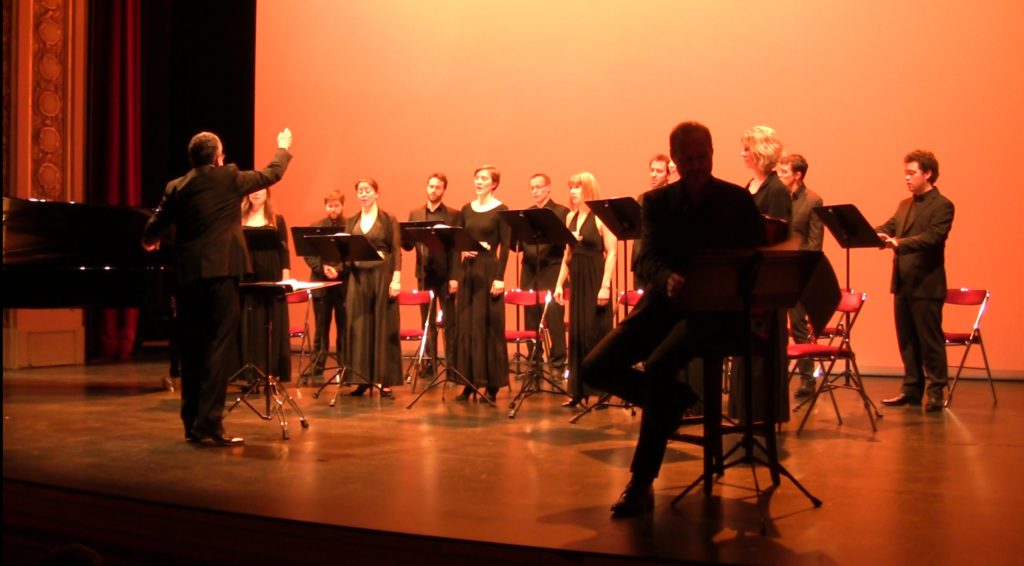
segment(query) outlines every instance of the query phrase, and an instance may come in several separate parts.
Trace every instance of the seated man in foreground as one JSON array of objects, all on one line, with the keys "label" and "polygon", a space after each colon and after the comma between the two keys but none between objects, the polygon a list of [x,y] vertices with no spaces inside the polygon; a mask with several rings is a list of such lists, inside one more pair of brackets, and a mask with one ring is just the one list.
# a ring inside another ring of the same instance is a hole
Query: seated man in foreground
[{"label": "seated man in foreground", "polygon": [[[699,398],[688,385],[676,381],[676,373],[693,358],[714,353],[746,336],[749,327],[742,314],[688,312],[675,302],[684,290],[691,261],[698,252],[753,249],[765,243],[763,223],[749,191],[712,177],[712,141],[709,129],[697,122],[683,122],[670,135],[671,156],[678,169],[681,180],[646,194],[643,204],[643,229],[637,266],[646,285],[643,300],[620,325],[611,331],[585,359],[580,375],[589,386],[609,392],[643,408],[640,434],[631,467],[632,479],[612,509],[614,516],[631,516],[653,510],[653,482],[659,472],[669,437],[678,426],[683,413]],[[646,362],[644,372],[633,368],[640,361]]]}]

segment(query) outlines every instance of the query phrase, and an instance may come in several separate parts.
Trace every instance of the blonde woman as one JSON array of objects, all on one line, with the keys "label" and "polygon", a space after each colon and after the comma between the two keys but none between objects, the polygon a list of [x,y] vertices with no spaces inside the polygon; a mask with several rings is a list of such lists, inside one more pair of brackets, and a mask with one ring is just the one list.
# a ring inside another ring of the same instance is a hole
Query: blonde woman
[{"label": "blonde woman", "polygon": [[613,233],[592,212],[586,202],[600,198],[599,184],[590,172],[581,172],[570,177],[568,184],[570,209],[566,224],[578,241],[566,250],[553,295],[558,304],[564,304],[565,286],[569,280],[569,330],[568,363],[571,399],[562,406],[575,407],[586,402],[591,391],[584,386],[579,374],[581,363],[588,353],[612,329],[613,299],[611,284],[615,263],[617,241]]},{"label": "blonde woman", "polygon": [[788,191],[775,172],[776,166],[782,154],[783,146],[774,129],[767,126],[754,126],[746,131],[741,138],[742,149],[741,154],[745,165],[754,175],[747,185],[747,189],[753,196],[758,209],[762,214],[790,222],[792,211],[792,199]]}]

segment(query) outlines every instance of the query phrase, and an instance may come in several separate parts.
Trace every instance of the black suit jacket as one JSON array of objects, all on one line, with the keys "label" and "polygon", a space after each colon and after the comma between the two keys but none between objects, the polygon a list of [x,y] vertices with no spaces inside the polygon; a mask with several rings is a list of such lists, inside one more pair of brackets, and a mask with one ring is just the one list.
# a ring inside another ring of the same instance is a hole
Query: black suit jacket
[{"label": "black suit jacket", "polygon": [[694,200],[689,193],[684,191],[680,182],[647,192],[643,200],[643,219],[640,252],[637,262],[637,268],[646,284],[645,302],[656,297],[666,298],[666,283],[671,272],[687,276],[690,263],[696,253],[705,250],[724,250],[749,249],[765,245],[765,229],[758,210],[749,192],[731,183],[712,178],[709,185],[698,199]]},{"label": "black suit jacket", "polygon": [[815,207],[823,206],[823,198],[801,184],[793,196],[792,203],[792,220],[790,224],[790,234],[800,238],[800,250],[821,251],[823,238],[823,224],[821,218],[812,212]]},{"label": "black suit jacket", "polygon": [[915,202],[915,196],[900,202],[894,215],[885,223],[875,229],[897,239],[898,246],[895,250],[891,292],[915,298],[944,299],[947,287],[944,260],[945,243],[952,226],[954,215],[954,204],[940,193],[937,187],[921,195],[919,202]]},{"label": "black suit jacket", "polygon": [[279,149],[273,159],[264,169],[257,171],[241,171],[233,164],[217,167],[210,165],[194,168],[185,175],[168,183],[160,205],[148,222],[143,233],[143,244],[153,244],[172,224],[176,231],[175,237],[178,255],[177,269],[179,283],[186,284],[202,279],[231,276],[241,276],[252,271],[241,224],[241,200],[245,195],[275,184],[283,175],[292,156],[287,150]]},{"label": "black suit jacket", "polygon": [[[432,278],[448,281],[451,263],[453,259],[454,251],[447,254],[439,254],[432,252],[423,244],[415,245],[416,253],[416,276],[419,281],[424,280],[429,272]],[[443,216],[439,222],[454,227],[458,222],[458,210],[441,203],[434,213]],[[411,222],[427,222],[427,207],[423,205],[410,211],[407,219]],[[413,249],[410,247],[406,247],[403,242],[403,249]]]}]

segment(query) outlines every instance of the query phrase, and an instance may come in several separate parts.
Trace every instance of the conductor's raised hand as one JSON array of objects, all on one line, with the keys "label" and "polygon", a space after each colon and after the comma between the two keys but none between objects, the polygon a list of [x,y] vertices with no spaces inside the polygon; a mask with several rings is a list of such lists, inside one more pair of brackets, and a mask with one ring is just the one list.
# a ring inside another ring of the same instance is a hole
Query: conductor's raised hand
[{"label": "conductor's raised hand", "polygon": [[283,149],[288,150],[292,146],[293,137],[290,129],[286,127],[285,129],[278,133],[277,137],[278,145],[279,149]]}]

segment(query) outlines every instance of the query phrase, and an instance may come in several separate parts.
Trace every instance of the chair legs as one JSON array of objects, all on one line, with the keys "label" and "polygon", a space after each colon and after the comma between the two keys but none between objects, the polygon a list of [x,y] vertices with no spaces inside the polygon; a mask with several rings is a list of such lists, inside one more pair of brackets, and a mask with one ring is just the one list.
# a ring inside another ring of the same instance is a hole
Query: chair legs
[{"label": "chair legs", "polygon": [[806,400],[792,410],[797,413],[806,403],[808,407],[798,428],[798,432],[802,431],[820,395],[827,392],[832,403],[839,425],[844,424],[833,392],[838,389],[852,389],[858,393],[868,414],[873,432],[877,432],[876,417],[881,418],[881,414],[867,394],[864,388],[863,383],[855,358],[851,357],[843,361],[847,364],[845,370],[834,375],[832,372],[838,362],[838,358],[831,359],[827,368],[823,373],[820,381],[813,394]]},{"label": "chair legs", "polygon": [[949,395],[944,404],[947,408],[951,405],[958,381],[964,369],[985,369],[992,394],[994,405],[998,402],[992,376],[983,341],[979,337],[977,343],[980,347],[984,363],[984,367],[970,367],[965,365],[968,355],[974,342],[968,342],[962,356],[952,383],[950,387]]}]

